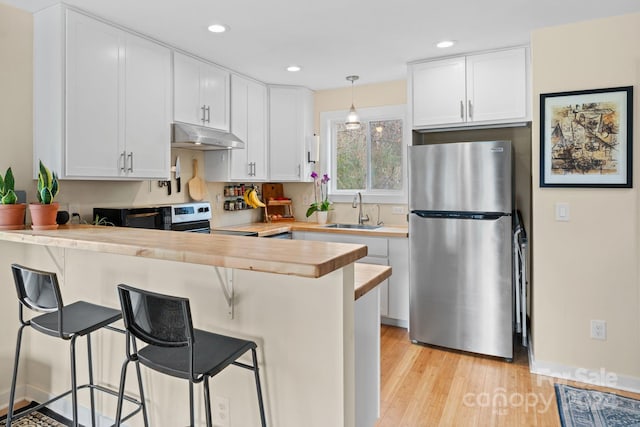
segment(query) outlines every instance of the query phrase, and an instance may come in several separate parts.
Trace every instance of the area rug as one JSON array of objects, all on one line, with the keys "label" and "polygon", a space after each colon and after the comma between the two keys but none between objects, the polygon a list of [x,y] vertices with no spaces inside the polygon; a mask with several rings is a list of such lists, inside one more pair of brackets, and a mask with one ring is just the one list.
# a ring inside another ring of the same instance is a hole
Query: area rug
[{"label": "area rug", "polygon": [[579,388],[561,384],[555,384],[555,389],[561,424],[565,427],[623,427],[640,426],[640,401],[611,393]]},{"label": "area rug", "polygon": [[[13,422],[11,427],[65,427],[73,425],[71,421],[52,411],[46,408],[41,408],[41,409],[30,414]],[[37,406],[38,402],[33,402],[18,412],[18,414],[30,408]],[[0,418],[0,427],[6,426],[6,415],[1,417]]]}]

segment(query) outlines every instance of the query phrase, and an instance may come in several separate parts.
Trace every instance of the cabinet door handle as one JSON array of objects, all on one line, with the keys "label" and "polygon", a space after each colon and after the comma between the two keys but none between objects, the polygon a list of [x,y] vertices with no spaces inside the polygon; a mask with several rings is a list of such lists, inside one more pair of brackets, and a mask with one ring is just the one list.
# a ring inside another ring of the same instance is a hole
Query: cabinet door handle
[{"label": "cabinet door handle", "polygon": [[464,122],[464,103],[461,99],[460,104],[460,117]]},{"label": "cabinet door handle", "polygon": [[471,100],[468,100],[468,113],[469,119],[473,119],[473,112]]},{"label": "cabinet door handle", "polygon": [[206,112],[207,114],[206,123],[210,123],[210,106],[206,106]]},{"label": "cabinet door handle", "polygon": [[248,168],[248,173],[247,171],[248,176],[251,176],[252,174],[252,164],[250,163],[247,164]]},{"label": "cabinet door handle", "polygon": [[129,158],[129,166],[128,170],[129,172],[133,172],[133,152],[130,152],[127,157]]},{"label": "cabinet door handle", "polygon": [[298,167],[298,171],[297,175],[300,179],[301,175],[301,166],[299,163]]},{"label": "cabinet door handle", "polygon": [[201,117],[201,121],[202,121],[204,125],[205,121],[206,115],[205,117],[206,106],[204,105],[202,105],[201,108],[202,113]]},{"label": "cabinet door handle", "polygon": [[254,161],[252,164],[252,176],[256,177],[256,164]]},{"label": "cabinet door handle", "polygon": [[120,155],[120,159],[121,163],[120,170],[121,172],[125,172],[126,168],[126,151],[123,151]]}]

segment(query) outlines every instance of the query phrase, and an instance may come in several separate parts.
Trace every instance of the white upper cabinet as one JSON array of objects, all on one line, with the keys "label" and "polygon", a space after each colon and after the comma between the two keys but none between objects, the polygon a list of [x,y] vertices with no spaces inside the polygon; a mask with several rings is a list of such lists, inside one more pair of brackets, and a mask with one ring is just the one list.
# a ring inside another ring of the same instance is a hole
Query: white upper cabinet
[{"label": "white upper cabinet", "polygon": [[171,73],[171,56],[169,50],[145,39],[127,35],[126,42],[126,61],[125,108],[127,120],[124,125],[125,131],[126,150],[128,158],[129,177],[167,176],[170,163],[170,145],[166,143],[170,139]]},{"label": "white upper cabinet", "polygon": [[232,75],[232,118],[231,126],[232,132],[245,142],[246,150],[232,150],[231,155],[232,162],[231,171],[231,179],[236,180],[266,180],[267,176],[267,90],[266,86],[238,76]]},{"label": "white upper cabinet", "polygon": [[464,111],[464,103],[466,98],[465,83],[465,58],[460,58],[422,63],[412,66],[413,88],[413,126],[417,127],[441,124],[461,123],[465,122]]},{"label": "white upper cabinet", "polygon": [[62,178],[76,179],[168,179],[170,165],[171,57],[168,49],[149,40],[61,6],[56,6],[36,13],[34,18],[34,158],[36,167],[40,159]]},{"label": "white upper cabinet", "polygon": [[530,107],[527,49],[523,47],[446,59],[413,64],[410,69],[413,121],[413,129],[523,122],[530,119]]},{"label": "white upper cabinet", "polygon": [[281,86],[270,86],[269,91],[269,142],[270,146],[269,155],[269,178],[274,181],[310,181],[310,164],[308,160],[308,151],[307,146],[309,139],[313,137],[313,92],[303,87]]},{"label": "white upper cabinet", "polygon": [[119,157],[125,150],[120,126],[121,114],[120,101],[124,91],[120,84],[121,65],[124,61],[124,51],[121,47],[122,31],[74,12],[67,10],[66,105],[66,143],[65,148],[66,166],[64,175],[80,177],[96,176],[101,177],[119,177],[119,165],[124,166],[124,160]]},{"label": "white upper cabinet", "polygon": [[174,52],[174,120],[209,127],[229,132],[230,116],[229,110],[230,94],[230,73],[211,64],[183,54]]},{"label": "white upper cabinet", "polygon": [[245,143],[245,149],[221,150],[213,150],[205,152],[205,176],[208,181],[267,181],[267,86],[234,74],[231,78],[231,132]]}]

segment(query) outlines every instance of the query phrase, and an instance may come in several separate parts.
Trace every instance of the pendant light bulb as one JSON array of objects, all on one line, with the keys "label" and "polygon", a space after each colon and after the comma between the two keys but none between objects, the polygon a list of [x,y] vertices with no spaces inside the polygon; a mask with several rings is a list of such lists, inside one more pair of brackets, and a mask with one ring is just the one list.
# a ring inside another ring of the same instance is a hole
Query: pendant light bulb
[{"label": "pendant light bulb", "polygon": [[353,86],[354,82],[360,78],[356,75],[346,76],[347,81],[351,81],[352,87],[352,102],[351,107],[347,116],[345,123],[345,128],[348,130],[355,130],[360,128],[360,122],[359,117],[355,108],[353,100]]}]

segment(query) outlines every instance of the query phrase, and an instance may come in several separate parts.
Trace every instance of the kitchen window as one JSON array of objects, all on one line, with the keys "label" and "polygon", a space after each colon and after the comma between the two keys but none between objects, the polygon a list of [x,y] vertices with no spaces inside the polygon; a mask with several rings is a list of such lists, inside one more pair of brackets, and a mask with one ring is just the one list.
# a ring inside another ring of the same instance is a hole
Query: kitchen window
[{"label": "kitchen window", "polygon": [[366,197],[366,203],[406,203],[406,177],[407,173],[406,150],[409,132],[405,118],[405,105],[358,109],[361,125],[358,130],[347,130],[344,123],[347,111],[322,113],[321,120],[323,126],[327,150],[326,155],[331,178],[329,192],[333,201],[340,202],[351,202],[355,193],[360,192]]}]

